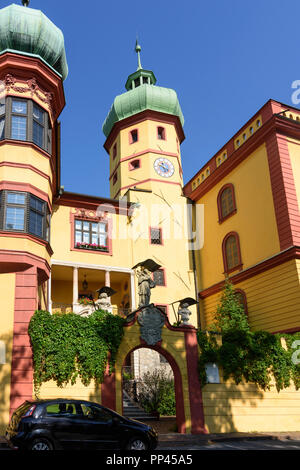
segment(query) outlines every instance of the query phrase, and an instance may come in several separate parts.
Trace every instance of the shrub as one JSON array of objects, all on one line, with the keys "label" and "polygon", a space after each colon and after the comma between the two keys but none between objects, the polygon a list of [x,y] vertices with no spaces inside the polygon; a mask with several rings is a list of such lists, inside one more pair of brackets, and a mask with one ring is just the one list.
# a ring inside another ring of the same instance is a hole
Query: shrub
[{"label": "shrub", "polygon": [[139,385],[138,401],[145,410],[150,413],[157,412],[163,415],[175,415],[176,413],[174,382],[173,378],[163,370],[159,369],[155,369],[144,374],[141,382]]},{"label": "shrub", "polygon": [[[209,333],[202,331],[198,331],[198,342],[201,352],[199,360],[199,376],[202,386],[207,383],[205,364],[212,362],[222,367],[225,381],[231,376],[237,385],[242,381],[254,383],[264,390],[270,388],[271,378],[275,379],[276,387],[278,391],[289,386],[292,378],[297,389],[300,387],[299,365],[293,364],[292,357],[292,339],[297,339],[299,334],[289,335],[286,339],[288,350],[283,349],[281,342],[281,335],[275,335],[265,331],[251,331],[244,309],[236,297],[234,287],[228,280],[225,285],[220,304],[217,308],[215,325],[213,327],[215,331]],[[215,332],[222,335],[222,344],[218,345]]]}]

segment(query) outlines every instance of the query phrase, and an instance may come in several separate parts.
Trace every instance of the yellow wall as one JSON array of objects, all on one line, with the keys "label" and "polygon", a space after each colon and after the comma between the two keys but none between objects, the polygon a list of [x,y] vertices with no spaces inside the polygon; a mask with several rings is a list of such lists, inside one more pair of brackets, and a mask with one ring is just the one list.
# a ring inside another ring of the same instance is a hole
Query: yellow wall
[{"label": "yellow wall", "polygon": [[7,274],[0,274],[0,309],[1,313],[0,318],[0,341],[4,341],[6,348],[6,364],[0,364],[0,435],[4,434],[7,425],[9,420],[10,394],[11,374],[12,347],[13,337],[14,308],[15,294],[15,273],[11,273]]},{"label": "yellow wall", "polygon": [[9,144],[5,144],[0,146],[0,162],[6,162],[17,163],[30,165],[36,168],[50,177],[50,180],[52,180],[52,175],[50,163],[50,159],[42,154],[37,150],[27,145],[21,146],[17,146]]},{"label": "yellow wall", "polygon": [[[151,290],[151,302],[158,304],[168,304],[186,297],[195,298],[194,274],[192,262],[186,237],[186,221],[185,217],[186,199],[178,194],[177,187],[163,188],[154,193],[130,192],[130,202],[140,201],[141,207],[135,211],[131,226],[132,230],[132,246],[133,266],[142,260],[150,258],[154,260],[165,269],[166,286],[158,286]],[[150,226],[162,228],[163,245],[151,244],[149,240],[149,230]],[[192,315],[190,319],[191,324],[197,325],[196,306],[190,308]],[[176,319],[170,304],[168,309],[171,325]],[[156,195],[164,195],[166,202]],[[174,205],[175,211],[171,210],[170,206]],[[174,307],[177,312],[178,304]],[[138,288],[136,282],[136,293]]]},{"label": "yellow wall", "polygon": [[67,398],[83,400],[93,401],[101,403],[101,386],[96,386],[93,380],[89,386],[83,385],[79,378],[74,385],[69,384],[63,387],[58,387],[54,381],[50,381],[42,385],[40,390],[40,394],[39,398],[43,399],[50,398],[48,399],[59,398]]},{"label": "yellow wall", "polygon": [[204,407],[205,423],[209,433],[241,432],[285,432],[300,431],[300,393],[292,386],[277,393],[274,383],[269,391],[264,392],[254,384],[246,383],[238,385],[231,381],[218,384],[207,384],[202,390]]},{"label": "yellow wall", "polygon": [[14,237],[12,232],[9,237],[4,236],[0,237],[0,249],[7,250],[28,252],[38,256],[46,260],[50,265],[50,256],[45,246],[34,241],[26,238]]},{"label": "yellow wall", "polygon": [[[110,150],[110,176],[115,171],[121,159],[126,159],[129,157],[141,159],[141,168],[131,171],[128,169],[129,160],[122,161],[117,170],[118,174],[118,179],[114,186],[112,178],[110,181],[111,193],[111,197],[115,197],[121,187],[126,187],[136,182],[146,180],[150,178],[160,178],[155,171],[153,165],[156,159],[162,157],[168,158],[173,164],[175,168],[174,174],[169,178],[162,178],[162,180],[170,182],[178,182],[182,184],[182,177],[179,172],[180,152],[177,142],[178,137],[175,128],[173,124],[161,123],[155,121],[147,120],[121,130],[119,136],[113,143]],[[129,132],[134,129],[138,129],[138,141],[130,145],[129,136]],[[157,139],[157,127],[160,125],[165,128],[166,140],[161,140]],[[151,182],[146,182],[137,186],[140,188],[149,189],[153,188]],[[116,159],[112,159],[112,151],[113,147],[116,142],[118,151]],[[155,150],[159,153],[149,152],[139,156],[135,155],[150,149]],[[160,152],[164,152],[178,155],[178,159],[173,155],[160,155]],[[127,189],[124,189],[121,194],[125,193]]]},{"label": "yellow wall", "polygon": [[[3,161],[5,166],[0,166],[0,180],[16,183],[29,184],[42,191],[48,196],[50,203],[52,202],[52,172],[50,164],[50,159],[37,150],[27,145],[21,146],[6,144],[1,146],[0,147],[0,165]],[[14,163],[24,165],[29,165],[34,168],[24,168],[9,166],[10,163]],[[40,172],[43,174],[40,174],[34,170],[35,167]]]},{"label": "yellow wall", "polygon": [[[120,131],[121,157],[125,158],[139,152],[149,148],[164,151],[168,151],[172,153],[178,153],[176,138],[177,138],[177,134],[173,124],[163,123],[157,121],[153,121],[149,120],[143,121],[135,125],[130,126]],[[139,139],[136,143],[130,144],[129,141],[129,132],[134,129],[138,129],[139,135]],[[157,129],[158,125],[164,127],[166,132],[166,140],[157,139]]]},{"label": "yellow wall", "polygon": [[[266,150],[263,144],[228,175],[217,184],[197,202],[204,205],[204,245],[197,257],[199,265],[198,273],[199,289],[205,289],[218,282],[224,280],[224,269],[222,251],[222,241],[228,232],[235,231],[239,234],[243,269],[250,267],[280,251],[269,172]],[[220,190],[227,183],[234,184],[237,209],[238,212],[219,225],[218,218],[217,196]]]},{"label": "yellow wall", "polygon": [[[242,289],[246,293],[247,299],[248,313],[250,325],[253,330],[264,330],[274,332],[299,327],[300,286],[300,260],[290,260],[290,261],[257,275],[242,282],[235,284],[235,287]],[[217,305],[220,300],[221,294],[220,293],[207,297],[202,302],[206,327],[213,323],[214,315]]]},{"label": "yellow wall", "polygon": [[19,168],[13,168],[6,166],[4,167],[0,167],[0,180],[13,182],[14,183],[30,184],[35,187],[42,191],[48,195],[50,201],[52,201],[52,192],[48,180],[33,171],[29,169]]},{"label": "yellow wall", "polygon": [[128,241],[126,237],[127,223],[127,217],[124,215],[108,214],[108,218],[112,220],[113,233],[112,252],[112,256],[99,252],[96,253],[85,250],[77,251],[71,251],[71,224],[70,217],[74,209],[66,206],[54,206],[51,224],[51,246],[54,252],[52,258],[58,260],[77,263],[125,267],[126,268],[131,267],[131,254],[128,249]]}]

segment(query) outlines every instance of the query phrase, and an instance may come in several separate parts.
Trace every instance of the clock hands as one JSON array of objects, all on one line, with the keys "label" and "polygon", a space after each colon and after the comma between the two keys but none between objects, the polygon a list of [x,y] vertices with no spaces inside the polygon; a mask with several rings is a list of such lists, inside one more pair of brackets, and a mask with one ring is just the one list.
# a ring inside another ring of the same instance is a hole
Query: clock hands
[{"label": "clock hands", "polygon": [[165,177],[169,177],[173,175],[175,170],[173,165],[170,161],[165,158],[158,158],[154,163],[154,167],[157,173]]},{"label": "clock hands", "polygon": [[164,172],[168,172],[169,170],[169,168],[167,164],[162,162],[158,165]]}]

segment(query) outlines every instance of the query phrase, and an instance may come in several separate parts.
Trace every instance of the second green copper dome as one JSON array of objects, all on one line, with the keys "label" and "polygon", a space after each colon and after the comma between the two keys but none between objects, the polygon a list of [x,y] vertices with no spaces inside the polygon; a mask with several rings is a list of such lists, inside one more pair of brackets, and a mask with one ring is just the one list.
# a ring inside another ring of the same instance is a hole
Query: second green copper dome
[{"label": "second green copper dome", "polygon": [[176,92],[172,89],[146,84],[144,84],[116,97],[103,125],[103,132],[107,138],[110,133],[113,126],[116,122],[139,113],[147,109],[178,116],[183,127],[184,119]]}]

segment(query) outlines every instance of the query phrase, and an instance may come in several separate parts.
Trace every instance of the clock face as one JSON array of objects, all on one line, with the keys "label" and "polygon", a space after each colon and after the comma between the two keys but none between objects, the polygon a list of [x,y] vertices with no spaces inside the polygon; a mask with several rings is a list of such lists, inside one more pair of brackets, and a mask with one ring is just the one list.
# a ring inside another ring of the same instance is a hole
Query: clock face
[{"label": "clock face", "polygon": [[155,170],[160,176],[165,177],[171,177],[174,173],[175,169],[173,165],[168,159],[164,158],[159,158],[155,160],[154,164],[154,168]]}]

